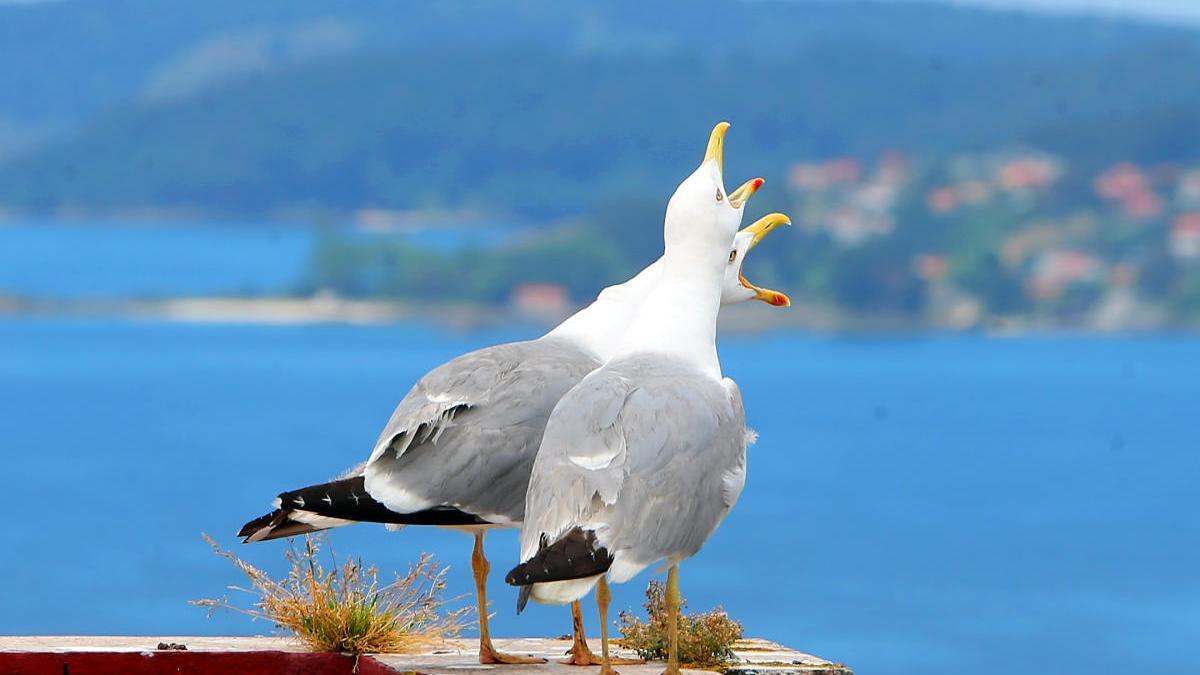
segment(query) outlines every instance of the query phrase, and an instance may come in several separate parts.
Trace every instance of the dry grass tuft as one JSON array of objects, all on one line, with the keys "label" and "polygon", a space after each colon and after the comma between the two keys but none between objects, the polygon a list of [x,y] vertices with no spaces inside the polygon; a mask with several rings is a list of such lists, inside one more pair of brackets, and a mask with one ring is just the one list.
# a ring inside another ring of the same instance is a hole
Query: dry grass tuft
[{"label": "dry grass tuft", "polygon": [[292,566],[285,580],[275,581],[265,572],[223,550],[205,534],[205,540],[217,554],[233,562],[249,579],[251,588],[229,587],[233,590],[258,596],[251,608],[237,607],[224,598],[196,600],[190,604],[211,609],[228,609],[271,621],[279,628],[293,632],[304,645],[314,651],[333,651],[354,653],[403,653],[434,644],[445,638],[456,636],[465,626],[466,608],[442,614],[445,569],[426,553],[402,576],[398,575],[392,583],[380,586],[377,567],[363,565],[362,560],[351,559],[338,566],[335,557],[330,553],[333,569],[326,571],[319,559],[320,544],[318,538],[306,537],[302,550],[291,546],[285,556]]},{"label": "dry grass tuft", "polygon": [[[683,664],[706,669],[723,669],[733,658],[732,645],[743,636],[743,625],[732,619],[719,607],[702,613],[684,614],[682,610],[686,607],[686,600],[682,600],[679,622],[679,660]],[[668,655],[667,613],[665,599],[665,585],[658,581],[651,581],[646,593],[647,599],[643,606],[648,614],[648,621],[643,621],[628,610],[619,613],[619,626],[622,646],[635,650],[643,658],[649,660],[665,660]]]}]

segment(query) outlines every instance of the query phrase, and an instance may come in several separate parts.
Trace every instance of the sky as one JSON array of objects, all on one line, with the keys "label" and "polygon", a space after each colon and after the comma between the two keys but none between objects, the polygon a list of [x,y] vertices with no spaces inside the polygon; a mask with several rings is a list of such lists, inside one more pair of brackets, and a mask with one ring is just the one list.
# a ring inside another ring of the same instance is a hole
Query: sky
[{"label": "sky", "polygon": [[[1041,11],[1126,16],[1172,23],[1186,23],[1200,25],[1200,0],[926,0],[964,6],[985,6],[1009,9],[1024,9]],[[24,4],[64,0],[0,0],[0,4]]]}]

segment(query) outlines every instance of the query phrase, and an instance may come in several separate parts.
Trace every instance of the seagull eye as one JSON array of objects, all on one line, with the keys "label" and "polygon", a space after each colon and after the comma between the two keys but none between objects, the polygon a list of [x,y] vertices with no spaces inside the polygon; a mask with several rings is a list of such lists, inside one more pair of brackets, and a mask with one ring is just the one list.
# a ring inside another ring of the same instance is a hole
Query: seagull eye
[{"label": "seagull eye", "polygon": [[724,197],[720,189],[718,188],[716,192],[716,201],[718,202],[722,202],[724,198]]},{"label": "seagull eye", "polygon": [[731,263],[735,262],[737,256],[737,252],[736,249],[730,252],[728,260]]}]

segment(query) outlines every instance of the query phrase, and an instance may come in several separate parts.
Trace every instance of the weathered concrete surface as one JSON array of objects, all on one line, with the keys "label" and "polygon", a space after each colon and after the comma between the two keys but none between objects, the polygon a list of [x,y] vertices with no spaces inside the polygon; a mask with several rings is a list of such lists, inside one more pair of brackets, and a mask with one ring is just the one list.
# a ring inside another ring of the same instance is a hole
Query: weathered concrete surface
[{"label": "weathered concrete surface", "polygon": [[[0,664],[5,654],[38,653],[118,653],[165,654],[156,647],[161,643],[185,644],[189,653],[246,653],[251,652],[304,653],[302,646],[292,639],[279,637],[123,636],[0,636]],[[533,666],[485,666],[477,663],[477,642],[472,639],[449,640],[419,653],[404,655],[372,655],[370,660],[399,672],[442,673],[448,674],[483,673],[514,675],[578,675],[599,670],[558,664],[570,646],[569,640],[536,638],[495,639],[497,648],[505,652],[540,656],[549,660],[548,664]],[[737,675],[852,675],[847,667],[761,639],[739,641],[734,650],[738,661],[728,672]],[[622,675],[659,675],[663,669],[663,663],[652,662],[648,664],[618,667]],[[631,651],[616,648],[616,656],[637,657]],[[590,643],[597,655],[600,649],[597,639]]]},{"label": "weathered concrete surface", "polygon": [[[595,670],[558,664],[570,647],[570,641],[559,639],[527,638],[523,639],[494,639],[496,647],[503,652],[539,656],[550,660],[547,664],[535,666],[483,666],[476,663],[477,643],[471,639],[447,641],[446,645],[425,654],[411,655],[376,655],[379,661],[398,670],[428,673],[499,673],[518,675],[579,675]],[[811,655],[786,648],[767,640],[751,639],[742,641],[734,648],[740,663],[729,670],[730,673],[749,675],[760,673],[776,675],[851,675],[848,668]],[[643,665],[621,666],[616,669],[623,675],[660,675],[665,667],[662,662],[651,662]],[[616,648],[614,655],[629,658],[638,657],[632,650]],[[600,652],[599,639],[588,641],[597,656]]]}]

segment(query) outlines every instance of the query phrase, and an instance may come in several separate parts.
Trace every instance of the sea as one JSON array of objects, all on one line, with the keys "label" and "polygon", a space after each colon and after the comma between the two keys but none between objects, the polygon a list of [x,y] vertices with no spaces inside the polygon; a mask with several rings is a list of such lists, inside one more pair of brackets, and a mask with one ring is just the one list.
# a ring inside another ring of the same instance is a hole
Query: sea
[{"label": "sea", "polygon": [[[700,553],[681,566],[681,585],[691,611],[721,606],[755,635],[848,664],[861,674],[1197,672],[1200,628],[1200,339],[1185,334],[991,336],[941,333],[851,335],[771,331],[720,338],[723,371],[738,381],[759,442],[751,448],[747,486],[737,507]],[[248,607],[240,572],[203,542],[202,533],[252,564],[281,575],[287,542],[241,545],[234,535],[242,523],[269,510],[275,493],[332,478],[366,457],[393,407],[423,372],[467,350],[539,334],[534,324],[466,331],[420,321],[376,325],[189,323],[116,317],[10,315],[0,318],[0,504],[0,634],[272,634],[273,626],[230,611],[207,612],[188,601],[224,597]],[[301,275],[315,234],[293,228],[246,228],[194,225],[181,230],[100,224],[47,227],[32,223],[0,228],[0,293],[58,297],[185,294],[285,287]],[[334,530],[324,544],[340,558],[360,557],[390,575],[429,552],[448,568],[450,604],[470,605],[470,538],[454,531],[362,525]],[[566,608],[533,606],[517,616],[514,591],[501,578],[516,557],[516,532],[500,531],[488,536],[494,635],[559,635],[571,629]],[[614,608],[639,611],[652,571],[614,589]]]}]

